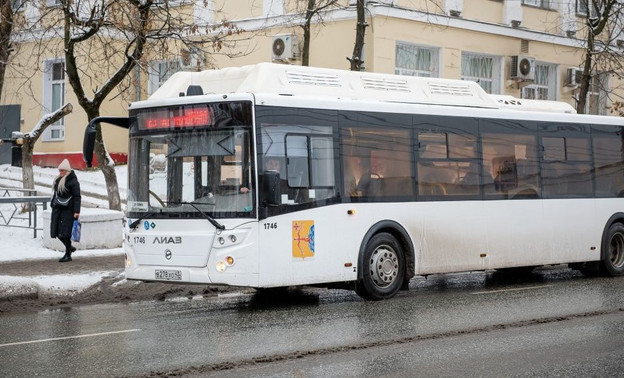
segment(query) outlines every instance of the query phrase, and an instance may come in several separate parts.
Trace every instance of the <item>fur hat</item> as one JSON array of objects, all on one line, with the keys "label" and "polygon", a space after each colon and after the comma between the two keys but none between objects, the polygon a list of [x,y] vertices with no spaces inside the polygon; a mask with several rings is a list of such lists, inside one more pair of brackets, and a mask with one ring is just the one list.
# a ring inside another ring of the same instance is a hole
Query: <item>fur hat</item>
[{"label": "fur hat", "polygon": [[66,159],[64,159],[60,164],[58,167],[59,170],[71,171],[71,167],[69,161]]}]

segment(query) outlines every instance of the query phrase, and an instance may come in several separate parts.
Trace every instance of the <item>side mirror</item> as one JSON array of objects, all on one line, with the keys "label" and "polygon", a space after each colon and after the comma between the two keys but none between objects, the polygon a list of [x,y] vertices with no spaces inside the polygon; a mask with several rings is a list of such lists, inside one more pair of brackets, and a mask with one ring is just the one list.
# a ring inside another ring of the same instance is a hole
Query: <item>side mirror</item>
[{"label": "side mirror", "polygon": [[108,123],[127,129],[129,128],[129,117],[107,117],[103,116],[93,118],[86,127],[83,142],[83,159],[86,163],[87,167],[92,167],[94,144],[95,146],[96,132],[96,124],[101,123]]},{"label": "side mirror", "polygon": [[280,172],[271,170],[263,172],[262,190],[263,201],[266,205],[271,206],[276,206],[280,205],[281,194],[280,187]]},{"label": "side mirror", "polygon": [[92,167],[93,156],[95,140],[96,136],[96,131],[95,127],[87,127],[85,130],[83,144],[83,159],[86,163],[86,167]]}]

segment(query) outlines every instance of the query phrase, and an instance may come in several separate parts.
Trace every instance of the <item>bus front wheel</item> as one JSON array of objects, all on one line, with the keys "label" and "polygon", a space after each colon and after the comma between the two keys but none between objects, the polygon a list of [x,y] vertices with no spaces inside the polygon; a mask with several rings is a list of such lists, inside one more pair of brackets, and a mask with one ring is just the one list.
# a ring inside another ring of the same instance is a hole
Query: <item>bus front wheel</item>
[{"label": "bus front wheel", "polygon": [[606,242],[603,246],[604,251],[603,255],[603,259],[601,263],[603,272],[610,276],[619,276],[624,275],[624,224],[620,223],[615,223],[610,226],[607,232]]},{"label": "bus front wheel", "polygon": [[360,296],[365,299],[377,300],[388,299],[394,296],[401,287],[405,276],[405,257],[399,242],[391,234],[385,233],[379,233],[372,237],[365,248],[362,270],[363,276],[356,284],[356,293]]}]

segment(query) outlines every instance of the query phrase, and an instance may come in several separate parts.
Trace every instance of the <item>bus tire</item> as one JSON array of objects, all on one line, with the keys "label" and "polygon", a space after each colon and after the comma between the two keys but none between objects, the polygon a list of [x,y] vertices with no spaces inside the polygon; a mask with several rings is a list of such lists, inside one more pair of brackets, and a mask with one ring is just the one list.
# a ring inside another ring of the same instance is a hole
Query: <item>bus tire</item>
[{"label": "bus tire", "polygon": [[364,299],[375,300],[380,300],[392,298],[399,290],[403,284],[405,273],[405,256],[400,244],[390,233],[378,233],[370,239],[365,248],[362,269],[362,278],[356,284],[356,293]]},{"label": "bus tire", "polygon": [[603,249],[601,265],[601,271],[610,276],[620,276],[624,275],[624,224],[620,223],[614,223],[608,228],[605,239],[605,242],[602,247]]}]

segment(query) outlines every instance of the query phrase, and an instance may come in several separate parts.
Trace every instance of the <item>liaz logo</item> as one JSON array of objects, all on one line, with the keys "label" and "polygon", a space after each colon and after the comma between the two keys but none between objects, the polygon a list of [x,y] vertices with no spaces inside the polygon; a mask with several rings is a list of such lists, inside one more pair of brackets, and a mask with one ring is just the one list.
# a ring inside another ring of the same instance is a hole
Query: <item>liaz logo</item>
[{"label": "liaz logo", "polygon": [[179,237],[171,237],[164,236],[160,237],[155,237],[153,241],[153,244],[181,244],[182,242],[182,238],[178,236]]}]

